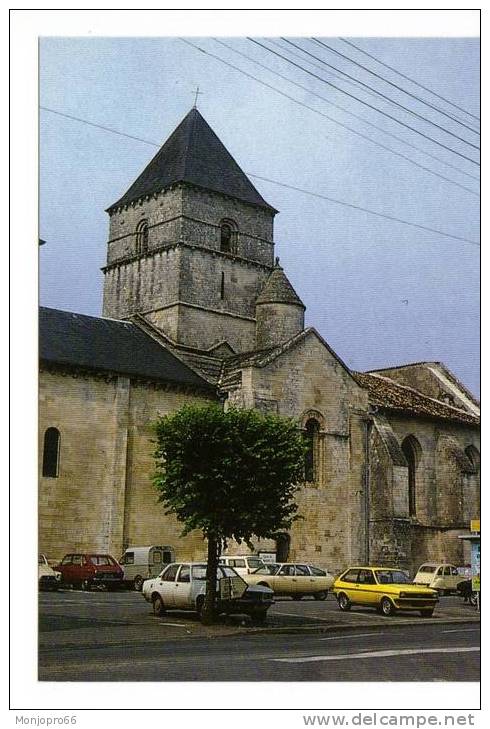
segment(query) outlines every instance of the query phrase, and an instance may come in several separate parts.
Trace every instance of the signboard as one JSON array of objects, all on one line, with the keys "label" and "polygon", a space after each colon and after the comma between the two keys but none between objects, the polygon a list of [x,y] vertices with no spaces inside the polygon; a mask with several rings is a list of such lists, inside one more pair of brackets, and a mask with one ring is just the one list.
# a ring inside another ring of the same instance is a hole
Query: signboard
[{"label": "signboard", "polygon": [[261,552],[259,551],[257,556],[265,563],[268,564],[277,562],[276,561],[276,553],[270,552]]},{"label": "signboard", "polygon": [[480,592],[480,544],[479,540],[471,542],[471,560],[472,582],[472,590],[475,592]]},{"label": "signboard", "polygon": [[470,531],[473,532],[480,532],[480,519],[470,520]]}]

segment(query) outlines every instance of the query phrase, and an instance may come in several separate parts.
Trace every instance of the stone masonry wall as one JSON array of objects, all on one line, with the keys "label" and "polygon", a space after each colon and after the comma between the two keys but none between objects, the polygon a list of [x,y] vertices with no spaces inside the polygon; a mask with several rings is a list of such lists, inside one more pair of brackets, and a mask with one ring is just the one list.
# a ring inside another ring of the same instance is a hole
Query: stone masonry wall
[{"label": "stone masonry wall", "polygon": [[151,425],[158,415],[172,412],[188,401],[205,402],[206,398],[173,388],[132,383],[126,378],[67,374],[42,370],[40,378],[39,454],[41,471],[44,432],[49,427],[57,427],[61,434],[59,477],[53,478],[39,477],[39,550],[54,560],[71,551],[108,551],[118,558],[127,545],[140,546],[163,543],[174,546],[177,558],[201,558],[205,553],[201,536],[196,534],[180,539],[181,526],[172,518],[165,516],[163,506],[157,503],[155,490],[150,480],[154,467]]}]

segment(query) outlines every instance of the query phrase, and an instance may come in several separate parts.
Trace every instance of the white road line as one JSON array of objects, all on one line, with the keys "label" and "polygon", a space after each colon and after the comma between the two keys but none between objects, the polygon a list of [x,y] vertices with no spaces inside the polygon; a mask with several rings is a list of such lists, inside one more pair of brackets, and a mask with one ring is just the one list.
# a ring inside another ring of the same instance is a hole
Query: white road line
[{"label": "white road line", "polygon": [[317,639],[320,641],[335,640],[343,640],[346,638],[354,638],[370,636],[374,636],[385,635],[385,633],[379,632],[373,632],[375,633],[355,634],[344,634],[333,637],[321,638]]},{"label": "white road line", "polygon": [[478,631],[481,629],[476,627],[474,628],[459,629],[443,630],[442,633],[448,633],[467,632],[471,632]]},{"label": "white road line", "polygon": [[302,663],[328,661],[349,660],[363,658],[373,658],[390,657],[404,655],[411,655],[437,653],[452,653],[475,652],[480,652],[480,647],[457,647],[453,648],[439,648],[389,650],[368,652],[352,654],[346,654],[327,656],[314,656],[294,658],[278,658],[270,659],[276,662],[295,663]]},{"label": "white road line", "polygon": [[158,624],[162,626],[166,626],[179,627],[186,628],[188,627],[187,624],[183,624],[171,623],[166,622],[164,623],[160,623]]}]

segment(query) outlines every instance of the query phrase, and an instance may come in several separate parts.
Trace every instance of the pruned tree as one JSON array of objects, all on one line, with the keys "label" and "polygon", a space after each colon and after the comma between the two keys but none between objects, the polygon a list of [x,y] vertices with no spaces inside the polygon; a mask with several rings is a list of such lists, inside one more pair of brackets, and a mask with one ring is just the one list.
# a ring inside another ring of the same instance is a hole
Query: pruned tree
[{"label": "pruned tree", "polygon": [[207,541],[206,595],[202,615],[203,622],[210,624],[214,619],[218,561],[223,543],[231,539],[251,545],[251,537],[272,538],[280,530],[287,530],[298,517],[294,496],[304,472],[304,442],[296,423],[291,419],[250,410],[230,409],[226,411],[214,404],[203,406],[187,405],[175,413],[160,418],[154,426],[157,438],[155,485],[159,492],[159,500],[167,507],[166,514],[174,514],[184,525],[182,535],[200,529]]}]

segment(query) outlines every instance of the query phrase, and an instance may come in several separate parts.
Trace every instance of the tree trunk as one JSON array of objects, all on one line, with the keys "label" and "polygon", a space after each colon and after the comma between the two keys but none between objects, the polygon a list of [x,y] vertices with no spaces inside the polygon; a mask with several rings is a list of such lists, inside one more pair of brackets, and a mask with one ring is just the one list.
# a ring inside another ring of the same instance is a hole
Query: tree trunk
[{"label": "tree trunk", "polygon": [[214,623],[216,616],[216,599],[217,571],[221,542],[213,535],[208,535],[208,549],[207,560],[206,583],[206,592],[205,599],[201,615],[201,622],[206,625],[210,625]]}]

